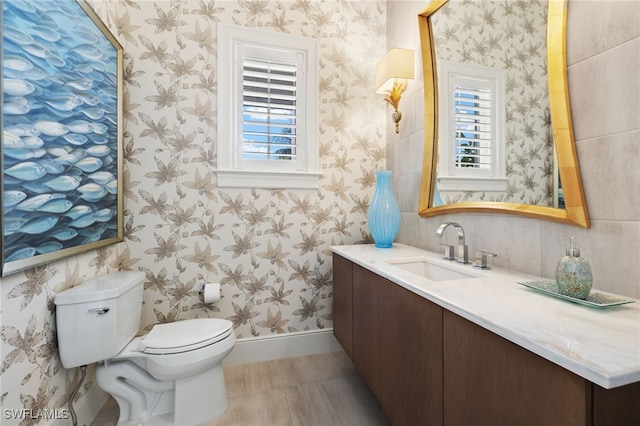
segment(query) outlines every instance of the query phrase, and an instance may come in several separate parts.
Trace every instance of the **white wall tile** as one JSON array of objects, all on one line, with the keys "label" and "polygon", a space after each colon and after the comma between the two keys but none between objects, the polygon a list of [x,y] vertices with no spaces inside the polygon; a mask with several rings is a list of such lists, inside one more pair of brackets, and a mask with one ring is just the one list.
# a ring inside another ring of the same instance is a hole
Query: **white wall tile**
[{"label": "white wall tile", "polygon": [[585,139],[640,129],[640,80],[638,72],[640,68],[640,37],[592,57],[568,68],[569,89],[575,137],[579,141]]},{"label": "white wall tile", "polygon": [[593,220],[611,220],[640,221],[640,174],[637,170],[640,159],[640,129],[628,132],[610,135],[582,141],[577,144],[578,155],[580,159],[580,166],[583,171],[583,184],[590,217]]},{"label": "white wall tile", "polygon": [[604,1],[582,0],[570,0],[568,4],[567,27],[567,63],[571,65],[610,49],[640,36],[640,2],[636,0],[616,0]]}]

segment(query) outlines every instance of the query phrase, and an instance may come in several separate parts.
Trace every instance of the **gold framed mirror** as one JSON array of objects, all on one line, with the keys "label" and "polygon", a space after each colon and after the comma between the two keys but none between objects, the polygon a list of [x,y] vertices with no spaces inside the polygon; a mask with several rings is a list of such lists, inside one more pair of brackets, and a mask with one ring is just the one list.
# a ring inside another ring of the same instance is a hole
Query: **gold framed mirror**
[{"label": "gold framed mirror", "polygon": [[434,206],[434,199],[439,196],[435,190],[438,165],[439,124],[438,73],[432,20],[437,12],[447,5],[450,0],[434,0],[418,15],[424,82],[424,97],[425,117],[423,170],[420,194],[419,213],[421,217],[425,217],[458,212],[487,212],[502,213],[544,219],[588,228],[590,226],[577,157],[572,125],[567,77],[566,54],[566,30],[567,0],[549,0],[547,9],[546,50],[549,107],[552,135],[555,148],[555,164],[562,186],[564,201],[564,208],[557,208],[549,206],[498,201],[466,201]]}]

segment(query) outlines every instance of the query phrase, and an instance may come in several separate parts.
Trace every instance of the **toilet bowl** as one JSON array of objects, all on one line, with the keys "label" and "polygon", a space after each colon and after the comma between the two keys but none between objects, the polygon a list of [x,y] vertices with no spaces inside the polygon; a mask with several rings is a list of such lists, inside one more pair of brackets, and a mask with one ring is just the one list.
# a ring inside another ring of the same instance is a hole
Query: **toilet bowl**
[{"label": "toilet bowl", "polygon": [[[227,409],[227,398],[221,362],[232,350],[236,341],[231,322],[226,320],[202,318],[155,325],[147,336],[134,338],[120,353],[98,365],[96,372],[97,384],[114,397],[120,408],[119,424],[139,424],[155,419],[154,426],[159,421],[158,416],[164,416],[167,424],[186,425],[196,425],[217,417]],[[172,422],[166,421],[168,416],[173,416]]]},{"label": "toilet bowl", "polygon": [[223,319],[201,318],[154,325],[148,335],[135,337],[139,326],[142,302],[143,274],[131,272],[118,272],[105,275],[60,293],[54,296],[60,357],[65,369],[97,362],[96,376],[98,385],[115,398],[120,408],[119,425],[136,424],[196,425],[210,420],[222,414],[228,405],[221,363],[234,347],[236,341],[231,322]]}]

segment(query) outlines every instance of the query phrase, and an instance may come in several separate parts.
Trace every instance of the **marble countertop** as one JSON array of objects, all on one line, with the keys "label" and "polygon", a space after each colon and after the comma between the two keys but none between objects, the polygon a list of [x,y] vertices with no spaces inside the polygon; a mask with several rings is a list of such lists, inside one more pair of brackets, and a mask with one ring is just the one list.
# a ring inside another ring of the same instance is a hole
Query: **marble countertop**
[{"label": "marble countertop", "polygon": [[[379,249],[372,245],[332,246],[332,251],[375,273],[380,275],[415,293],[532,352],[590,381],[608,389],[640,381],[640,303],[636,302],[613,307],[599,308],[581,305],[546,295],[521,285],[517,282],[540,280],[542,278],[496,268],[486,271],[442,259],[442,255],[395,243],[392,249]],[[430,262],[476,275],[476,278],[450,281],[431,281],[384,262],[388,259],[426,257]]]}]

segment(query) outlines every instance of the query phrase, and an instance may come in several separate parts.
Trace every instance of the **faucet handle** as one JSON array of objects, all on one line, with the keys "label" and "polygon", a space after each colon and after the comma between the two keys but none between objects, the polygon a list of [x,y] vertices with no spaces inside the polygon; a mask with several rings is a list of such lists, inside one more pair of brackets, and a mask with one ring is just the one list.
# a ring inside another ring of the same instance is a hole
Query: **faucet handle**
[{"label": "faucet handle", "polygon": [[444,259],[449,260],[456,260],[455,255],[455,246],[442,243],[440,244],[444,249]]},{"label": "faucet handle", "polygon": [[492,258],[497,257],[497,254],[489,252],[483,251],[477,251],[475,261],[474,268],[486,270],[490,270],[491,268],[489,259]]}]

